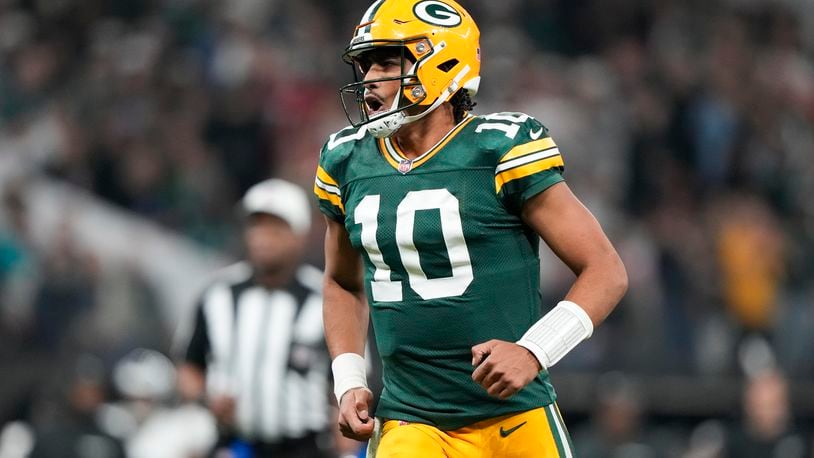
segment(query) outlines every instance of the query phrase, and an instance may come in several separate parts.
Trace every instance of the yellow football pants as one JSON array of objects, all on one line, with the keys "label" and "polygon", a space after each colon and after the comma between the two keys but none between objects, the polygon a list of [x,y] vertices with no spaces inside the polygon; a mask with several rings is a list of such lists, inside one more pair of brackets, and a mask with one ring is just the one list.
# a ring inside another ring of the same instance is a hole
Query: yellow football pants
[{"label": "yellow football pants", "polygon": [[382,435],[375,458],[571,458],[575,456],[569,435],[555,403],[541,408],[486,420],[453,431],[444,431],[425,424],[401,422],[397,420],[387,420],[382,427]]}]

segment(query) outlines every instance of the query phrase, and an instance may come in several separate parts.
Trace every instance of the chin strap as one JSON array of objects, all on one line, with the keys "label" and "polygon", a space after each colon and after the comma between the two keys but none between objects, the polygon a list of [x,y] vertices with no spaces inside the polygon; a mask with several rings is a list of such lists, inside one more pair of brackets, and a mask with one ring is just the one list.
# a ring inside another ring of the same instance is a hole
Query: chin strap
[{"label": "chin strap", "polygon": [[396,131],[404,124],[405,114],[400,111],[375,120],[367,124],[367,131],[376,138],[383,138],[391,136]]}]

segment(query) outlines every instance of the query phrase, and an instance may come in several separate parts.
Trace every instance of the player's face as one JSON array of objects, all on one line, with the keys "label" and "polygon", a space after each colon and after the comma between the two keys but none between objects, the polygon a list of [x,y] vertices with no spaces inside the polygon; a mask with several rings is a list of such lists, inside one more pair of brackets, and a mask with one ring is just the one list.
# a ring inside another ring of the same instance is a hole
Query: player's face
[{"label": "player's face", "polygon": [[397,47],[383,47],[378,49],[367,52],[355,59],[358,69],[363,75],[365,81],[386,78],[397,78],[392,80],[373,82],[366,84],[364,97],[367,113],[370,119],[379,114],[390,110],[394,100],[401,86],[400,78],[404,69],[413,64],[407,57],[402,65],[401,49]]},{"label": "player's face", "polygon": [[257,213],[249,216],[244,235],[248,258],[251,264],[261,272],[271,273],[294,266],[299,262],[303,243],[302,237],[298,236],[285,221],[276,216],[262,213]]}]

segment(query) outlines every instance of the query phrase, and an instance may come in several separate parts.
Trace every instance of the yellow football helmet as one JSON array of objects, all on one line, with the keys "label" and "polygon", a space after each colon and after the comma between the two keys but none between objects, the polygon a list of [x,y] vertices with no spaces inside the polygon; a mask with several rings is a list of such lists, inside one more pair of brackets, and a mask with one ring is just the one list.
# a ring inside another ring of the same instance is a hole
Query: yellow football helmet
[{"label": "yellow football helmet", "polygon": [[[467,11],[453,0],[377,0],[367,10],[343,55],[343,59],[354,67],[356,81],[341,88],[340,93],[346,114],[353,127],[366,125],[369,132],[379,138],[391,135],[402,125],[415,121],[427,115],[463,88],[472,96],[478,92],[480,65],[479,29]],[[360,78],[357,59],[365,53],[380,47],[398,47],[401,51],[401,76],[365,81],[363,69]],[[365,108],[364,94],[366,85],[387,80],[401,80],[401,89],[389,110],[370,117]],[[350,104],[346,99],[349,95],[352,100]]]}]

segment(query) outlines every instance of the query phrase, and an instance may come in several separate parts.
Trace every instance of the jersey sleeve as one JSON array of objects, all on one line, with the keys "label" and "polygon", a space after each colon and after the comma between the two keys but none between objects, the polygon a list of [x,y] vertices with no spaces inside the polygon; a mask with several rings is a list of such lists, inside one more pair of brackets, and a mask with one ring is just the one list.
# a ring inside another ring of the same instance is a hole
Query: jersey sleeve
[{"label": "jersey sleeve", "polygon": [[510,208],[519,212],[525,201],[547,189],[557,183],[563,181],[564,161],[556,144],[549,134],[548,129],[535,119],[530,117],[520,126],[514,141],[498,159],[495,171],[495,186],[498,197]]},{"label": "jersey sleeve", "polygon": [[344,222],[345,215],[345,211],[338,180],[333,177],[331,171],[331,165],[328,161],[326,147],[323,147],[320,156],[320,161],[317,168],[314,186],[313,190],[318,200],[318,206],[321,212],[331,219],[341,223]]}]

